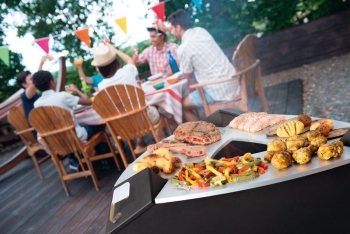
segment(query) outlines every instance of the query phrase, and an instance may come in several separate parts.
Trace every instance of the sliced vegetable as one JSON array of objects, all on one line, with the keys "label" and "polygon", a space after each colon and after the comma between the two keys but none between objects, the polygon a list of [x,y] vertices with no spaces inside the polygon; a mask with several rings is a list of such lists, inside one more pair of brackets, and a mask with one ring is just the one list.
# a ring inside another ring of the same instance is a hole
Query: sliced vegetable
[{"label": "sliced vegetable", "polygon": [[266,171],[268,169],[268,165],[266,163],[262,162],[257,166],[264,168]]},{"label": "sliced vegetable", "polygon": [[185,174],[184,176],[184,171],[180,170],[178,173],[178,177],[180,181],[186,181],[185,177],[184,179]]},{"label": "sliced vegetable", "polygon": [[247,153],[243,155],[241,161],[243,164],[248,163],[254,161],[254,158],[253,158],[251,153]]},{"label": "sliced vegetable", "polygon": [[248,165],[247,167],[243,167],[238,170],[238,174],[241,174],[247,171],[247,170],[251,170],[251,169]]},{"label": "sliced vegetable", "polygon": [[223,174],[214,169],[215,168],[211,165],[207,164],[206,166],[206,170],[207,169],[212,172],[216,175],[219,176],[223,176]]},{"label": "sliced vegetable", "polygon": [[214,173],[210,171],[202,177],[205,179],[207,179],[214,175]]},{"label": "sliced vegetable", "polygon": [[195,168],[199,169],[200,171],[205,170],[205,166],[203,165],[195,165]]},{"label": "sliced vegetable", "polygon": [[202,180],[200,179],[198,179],[196,180],[199,187],[209,187],[210,185],[210,183],[206,183]]},{"label": "sliced vegetable", "polygon": [[237,162],[239,161],[240,157],[241,156],[237,156],[232,158]]},{"label": "sliced vegetable", "polygon": [[233,182],[240,182],[249,180],[254,179],[260,176],[259,175],[259,174],[252,171],[248,171],[241,174],[232,175],[232,178]]},{"label": "sliced vegetable", "polygon": [[191,185],[189,183],[184,181],[178,180],[174,178],[171,178],[171,182],[172,184],[187,185]]},{"label": "sliced vegetable", "polygon": [[186,181],[190,183],[191,185],[195,185],[196,183],[196,181],[195,180],[191,180],[188,175],[188,170],[186,170],[185,173],[185,177]]},{"label": "sliced vegetable", "polygon": [[265,169],[262,167],[258,166],[258,173],[260,174],[264,174],[265,173]]},{"label": "sliced vegetable", "polygon": [[224,172],[224,176],[225,176],[228,183],[231,183],[232,181],[232,179],[229,175],[231,171],[231,169],[232,168],[228,167],[226,168],[225,168]]},{"label": "sliced vegetable", "polygon": [[211,180],[210,185],[213,186],[221,186],[227,183],[227,181],[226,177],[222,175],[219,175],[215,177]]},{"label": "sliced vegetable", "polygon": [[254,161],[247,163],[239,163],[237,164],[237,168],[239,169],[243,167],[250,166],[259,165],[261,163],[261,159],[259,158],[255,158]]}]

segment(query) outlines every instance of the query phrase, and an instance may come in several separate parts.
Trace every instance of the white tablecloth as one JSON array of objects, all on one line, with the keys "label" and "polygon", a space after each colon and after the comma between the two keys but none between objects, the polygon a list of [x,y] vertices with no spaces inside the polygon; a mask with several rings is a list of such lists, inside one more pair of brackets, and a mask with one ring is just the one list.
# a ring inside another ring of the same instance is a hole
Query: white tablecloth
[{"label": "white tablecloth", "polygon": [[[168,113],[172,115],[177,123],[180,124],[182,123],[182,98],[188,95],[188,84],[186,79],[184,79],[175,84],[170,85],[166,83],[163,89],[156,90],[152,87],[154,86],[142,84],[142,88],[144,91],[147,105],[154,105],[162,108]],[[99,125],[104,123],[99,115],[91,108],[90,109],[75,113],[75,116],[80,126],[87,125]]]}]

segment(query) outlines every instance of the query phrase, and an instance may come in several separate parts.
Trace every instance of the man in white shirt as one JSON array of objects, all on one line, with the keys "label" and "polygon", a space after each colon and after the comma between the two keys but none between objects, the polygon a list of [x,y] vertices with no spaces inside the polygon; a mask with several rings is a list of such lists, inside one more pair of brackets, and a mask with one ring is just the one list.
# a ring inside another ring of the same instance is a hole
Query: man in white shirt
[{"label": "man in white shirt", "polygon": [[[69,110],[72,116],[73,120],[75,124],[75,129],[78,137],[83,143],[99,131],[103,131],[105,127],[104,125],[96,126],[80,126],[77,121],[75,117],[73,108],[79,104],[84,105],[91,105],[92,103],[89,97],[80,91],[75,85],[71,84],[69,89],[77,94],[79,96],[74,96],[68,93],[64,92],[55,92],[56,84],[51,73],[47,71],[38,71],[33,76],[33,83],[37,89],[41,91],[42,93],[41,97],[34,103],[34,107],[45,106],[55,106]],[[78,168],[78,162],[73,153],[68,155],[69,160],[70,168],[77,170]],[[106,152],[106,145],[100,144],[95,149],[97,154]]]},{"label": "man in white shirt", "polygon": [[[173,13],[168,17],[168,21],[171,23],[171,27],[165,27],[161,21],[157,21],[157,25],[160,29],[171,32],[177,40],[183,40],[177,51],[180,66],[180,70],[184,73],[186,77],[193,72],[198,83],[213,81],[224,79],[231,77],[235,74],[235,69],[224,54],[211,35],[204,29],[199,27],[192,28],[191,18],[186,11],[179,9]],[[207,102],[223,101],[230,100],[240,94],[240,86],[238,78],[226,83],[211,85],[204,88],[204,93]],[[195,121],[199,118],[190,110],[203,106],[199,95],[196,90],[183,99],[183,110],[185,121]]]}]

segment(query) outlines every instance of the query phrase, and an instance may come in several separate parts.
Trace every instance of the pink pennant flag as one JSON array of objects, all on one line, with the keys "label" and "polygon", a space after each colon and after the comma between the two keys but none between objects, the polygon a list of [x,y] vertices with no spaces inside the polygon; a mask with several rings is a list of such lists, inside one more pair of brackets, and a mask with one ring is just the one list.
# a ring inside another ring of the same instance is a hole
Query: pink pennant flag
[{"label": "pink pennant flag", "polygon": [[41,38],[34,41],[44,50],[44,51],[47,55],[49,52],[49,40],[50,38],[48,37],[44,37],[46,38]]},{"label": "pink pennant flag", "polygon": [[159,19],[163,22],[165,21],[165,13],[164,2],[162,2],[150,8],[155,12],[155,13]]}]

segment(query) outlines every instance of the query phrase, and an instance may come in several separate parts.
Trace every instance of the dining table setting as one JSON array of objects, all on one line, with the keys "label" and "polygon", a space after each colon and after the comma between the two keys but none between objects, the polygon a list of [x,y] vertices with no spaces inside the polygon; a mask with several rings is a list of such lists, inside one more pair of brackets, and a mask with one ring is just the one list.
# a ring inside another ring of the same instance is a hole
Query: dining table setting
[{"label": "dining table setting", "polygon": [[[144,91],[147,105],[151,105],[156,106],[161,108],[168,114],[172,116],[177,124],[181,124],[183,122],[182,109],[182,99],[187,96],[189,92],[187,79],[184,79],[182,75],[174,75],[169,77],[163,78],[159,76],[157,79],[147,81],[139,84],[140,88]],[[74,112],[76,119],[80,126],[87,125],[100,125],[104,123],[102,119],[96,112],[92,107],[84,106],[77,106]],[[94,93],[94,97],[95,95],[98,93]]]}]

